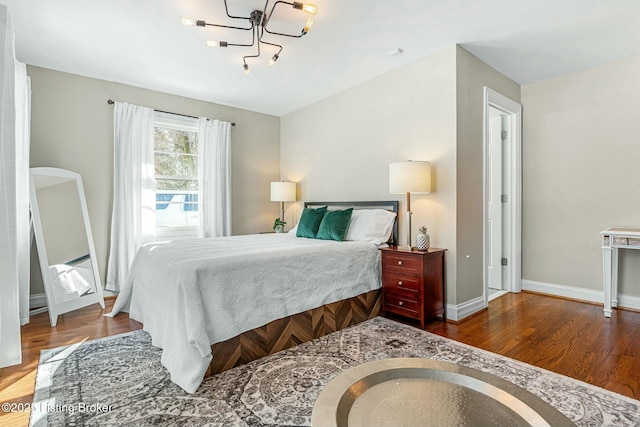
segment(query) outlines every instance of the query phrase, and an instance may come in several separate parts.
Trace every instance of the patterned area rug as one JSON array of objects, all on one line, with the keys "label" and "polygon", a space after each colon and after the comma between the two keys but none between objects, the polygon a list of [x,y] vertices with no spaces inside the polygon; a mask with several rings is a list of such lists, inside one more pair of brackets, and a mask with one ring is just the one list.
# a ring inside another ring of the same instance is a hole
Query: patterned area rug
[{"label": "patterned area rug", "polygon": [[189,395],[170,381],[169,375],[160,362],[161,351],[152,346],[148,333],[140,331],[42,352],[37,376],[31,425],[118,426],[156,425],[179,426],[309,426],[314,402],[324,386],[342,371],[367,361],[398,357],[416,357],[451,362],[492,373],[530,391],[558,409],[579,426],[637,426],[640,419],[640,402],[579,381],[481,350],[383,318],[379,317],[355,326],[206,379],[195,394]]}]

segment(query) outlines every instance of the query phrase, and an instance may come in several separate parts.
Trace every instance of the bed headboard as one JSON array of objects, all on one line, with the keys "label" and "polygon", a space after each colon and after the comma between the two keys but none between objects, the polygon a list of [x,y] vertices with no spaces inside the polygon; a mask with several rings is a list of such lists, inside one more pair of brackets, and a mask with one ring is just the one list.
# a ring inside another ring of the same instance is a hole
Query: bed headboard
[{"label": "bed headboard", "polygon": [[304,202],[304,208],[315,208],[325,206],[329,209],[344,209],[348,208],[359,209],[384,209],[396,213],[396,219],[394,223],[392,235],[388,243],[392,246],[396,246],[398,242],[398,220],[397,216],[399,207],[399,201],[346,201],[342,202]]}]

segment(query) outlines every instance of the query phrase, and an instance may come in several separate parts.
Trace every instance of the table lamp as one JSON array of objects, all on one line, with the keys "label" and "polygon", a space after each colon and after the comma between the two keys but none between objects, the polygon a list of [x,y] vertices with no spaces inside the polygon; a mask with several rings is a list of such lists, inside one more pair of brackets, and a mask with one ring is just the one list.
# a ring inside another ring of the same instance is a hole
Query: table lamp
[{"label": "table lamp", "polygon": [[406,210],[407,244],[410,249],[412,236],[411,231],[411,213],[410,201],[411,193],[420,194],[427,194],[431,192],[431,166],[429,162],[423,161],[407,161],[403,162],[397,162],[389,164],[389,192],[393,194],[406,194],[407,206]]},{"label": "table lamp", "polygon": [[290,182],[280,181],[282,182],[271,182],[271,201],[281,202],[281,214],[280,219],[284,222],[284,202],[291,201],[296,201],[296,183]]}]

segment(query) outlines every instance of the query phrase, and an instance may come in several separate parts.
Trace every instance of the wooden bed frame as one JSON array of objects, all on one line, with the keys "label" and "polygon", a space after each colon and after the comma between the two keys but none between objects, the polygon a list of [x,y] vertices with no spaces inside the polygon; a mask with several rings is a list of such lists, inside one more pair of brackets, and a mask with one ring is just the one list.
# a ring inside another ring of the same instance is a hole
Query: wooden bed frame
[{"label": "wooden bed frame", "polygon": [[[381,290],[377,289],[348,299],[328,304],[300,313],[280,319],[275,320],[265,325],[243,333],[226,341],[211,345],[213,359],[204,376],[210,376],[309,341],[378,316],[381,310]],[[378,208],[398,212],[398,201],[370,202],[306,202],[304,207],[312,207],[327,206],[334,209],[352,207],[356,209],[371,209]],[[397,221],[396,219],[390,241],[393,246],[397,241]]]}]

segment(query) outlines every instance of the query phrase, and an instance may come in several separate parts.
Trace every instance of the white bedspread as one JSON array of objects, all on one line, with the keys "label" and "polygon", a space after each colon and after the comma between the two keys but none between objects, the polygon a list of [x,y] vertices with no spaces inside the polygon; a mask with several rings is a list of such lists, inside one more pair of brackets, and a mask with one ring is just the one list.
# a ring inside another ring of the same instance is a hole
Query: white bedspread
[{"label": "white bedspread", "polygon": [[91,267],[90,259],[80,264],[72,266],[65,264],[57,264],[49,267],[50,276],[52,280],[55,300],[58,304],[64,302],[76,299],[94,288],[90,284],[94,283],[93,274]]},{"label": "white bedspread", "polygon": [[367,292],[381,287],[380,256],[375,244],[367,242],[338,242],[300,238],[287,234],[263,234],[219,238],[195,239],[149,244],[139,250],[132,264],[127,281],[116,300],[112,314],[127,310],[132,318],[144,324],[144,330],[150,333],[153,345],[163,349],[162,363],[169,371],[174,382],[191,394],[196,391],[212,358],[210,345],[225,340],[274,320]]}]

